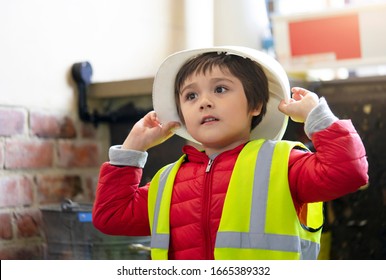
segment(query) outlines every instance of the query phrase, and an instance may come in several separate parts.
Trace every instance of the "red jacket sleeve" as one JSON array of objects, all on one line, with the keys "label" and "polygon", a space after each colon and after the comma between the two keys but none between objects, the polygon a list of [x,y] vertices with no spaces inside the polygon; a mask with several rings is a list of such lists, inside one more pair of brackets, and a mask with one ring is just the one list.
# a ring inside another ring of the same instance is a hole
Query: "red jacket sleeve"
[{"label": "red jacket sleeve", "polygon": [[96,195],[92,213],[94,226],[103,233],[113,235],[146,236],[150,235],[147,204],[148,190],[148,185],[143,187],[139,187],[143,169],[134,167],[119,167],[111,165],[106,162],[101,167]]},{"label": "red jacket sleeve", "polygon": [[328,128],[314,134],[312,139],[316,152],[310,153],[295,149],[291,152],[289,166],[289,179],[291,191],[296,208],[298,209],[303,203],[332,200],[357,190],[368,183],[368,164],[365,149],[360,137],[357,133],[350,120],[340,120],[335,122]]}]

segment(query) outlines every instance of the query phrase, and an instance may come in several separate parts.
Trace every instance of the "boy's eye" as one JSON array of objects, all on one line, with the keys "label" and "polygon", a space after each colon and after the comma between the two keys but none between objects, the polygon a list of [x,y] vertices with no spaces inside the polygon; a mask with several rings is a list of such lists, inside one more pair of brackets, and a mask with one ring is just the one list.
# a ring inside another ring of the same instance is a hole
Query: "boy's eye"
[{"label": "boy's eye", "polygon": [[196,98],[197,96],[197,94],[193,92],[189,92],[191,93],[187,93],[185,96],[185,99],[188,100],[192,100]]},{"label": "boy's eye", "polygon": [[226,88],[222,86],[219,86],[215,88],[215,93],[224,93],[227,89]]}]

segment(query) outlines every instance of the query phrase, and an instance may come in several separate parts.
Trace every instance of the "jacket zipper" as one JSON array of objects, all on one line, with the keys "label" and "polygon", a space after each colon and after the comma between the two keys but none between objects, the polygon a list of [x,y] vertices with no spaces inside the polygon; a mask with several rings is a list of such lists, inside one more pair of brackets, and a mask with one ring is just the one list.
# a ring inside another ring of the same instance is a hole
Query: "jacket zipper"
[{"label": "jacket zipper", "polygon": [[204,237],[204,254],[205,259],[209,259],[213,258],[212,253],[211,235],[210,218],[211,191],[211,183],[212,177],[211,168],[214,160],[213,159],[209,159],[207,166],[205,170],[204,190],[203,193],[203,205],[202,222]]},{"label": "jacket zipper", "polygon": [[207,173],[210,172],[211,167],[214,160],[213,159],[209,159],[205,172]]}]

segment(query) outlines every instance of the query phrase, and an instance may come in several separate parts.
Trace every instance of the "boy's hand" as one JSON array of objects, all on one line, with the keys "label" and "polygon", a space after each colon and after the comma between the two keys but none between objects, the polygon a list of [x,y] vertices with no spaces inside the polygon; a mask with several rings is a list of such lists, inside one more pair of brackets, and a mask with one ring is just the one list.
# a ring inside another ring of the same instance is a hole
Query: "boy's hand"
[{"label": "boy's hand", "polygon": [[318,96],[314,93],[303,88],[297,87],[293,87],[291,91],[292,91],[292,98],[287,103],[283,100],[279,103],[278,109],[283,113],[289,116],[293,121],[298,122],[304,123],[307,117],[311,110],[317,106],[319,102]]},{"label": "boy's hand", "polygon": [[135,124],[127,137],[122,146],[122,149],[128,149],[140,151],[145,151],[165,141],[169,138],[174,134],[173,130],[179,127],[181,125],[177,122],[170,122],[165,124],[161,124],[155,112],[152,111],[147,114]]}]

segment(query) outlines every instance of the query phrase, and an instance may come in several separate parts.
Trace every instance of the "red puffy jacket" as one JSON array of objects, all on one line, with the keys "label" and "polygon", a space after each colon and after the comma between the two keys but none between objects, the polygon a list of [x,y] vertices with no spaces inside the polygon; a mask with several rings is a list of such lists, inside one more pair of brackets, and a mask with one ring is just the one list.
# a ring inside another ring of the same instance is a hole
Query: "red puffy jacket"
[{"label": "red puffy jacket", "polygon": [[[213,259],[215,241],[229,180],[237,157],[243,145],[231,150],[217,156],[214,161],[209,174],[205,172],[209,159],[205,153],[201,152],[190,146],[185,146],[183,150],[187,155],[187,161],[183,163],[176,177],[172,195],[170,215],[170,239],[169,259]],[[289,162],[289,182],[295,207],[300,218],[302,207],[305,203],[331,200],[355,191],[368,183],[368,165],[363,144],[359,136],[349,120],[339,120],[326,129],[313,135],[313,143],[317,152],[313,153],[295,149],[291,151]],[[148,185],[139,188],[139,184],[142,174],[142,169],[133,167],[119,167],[104,163],[101,168],[100,175],[93,212],[93,222],[96,228],[107,234],[135,236],[141,236],[150,235],[147,205]],[[204,184],[204,176],[210,176],[210,184]]]}]

